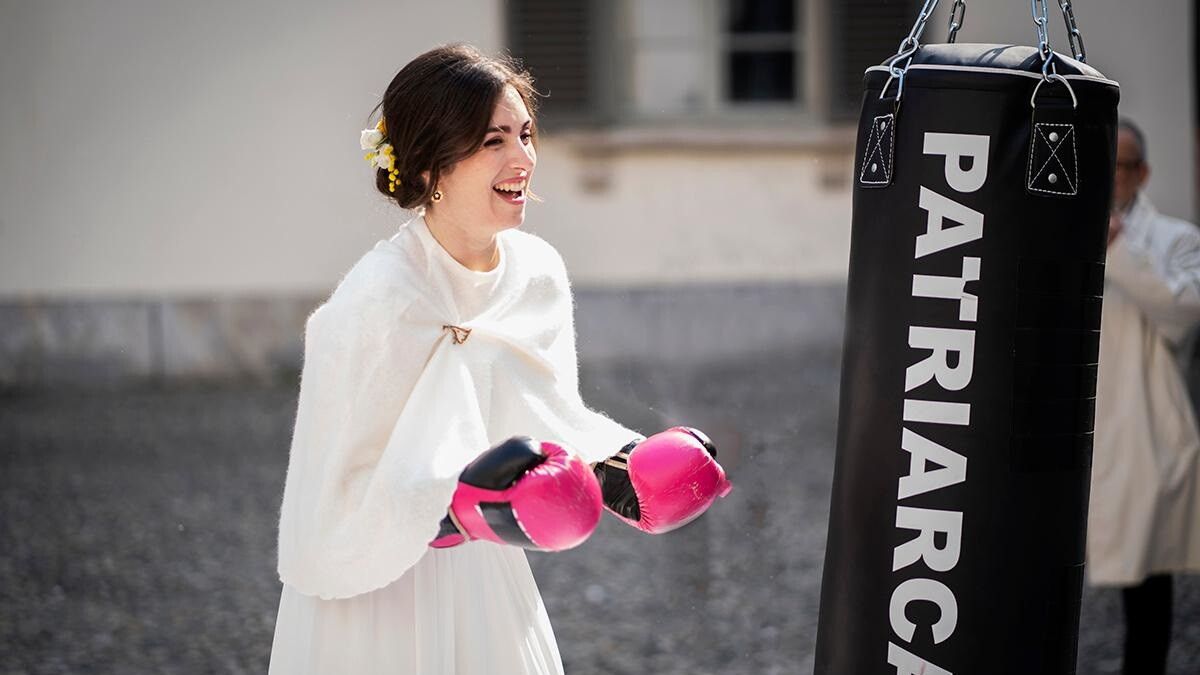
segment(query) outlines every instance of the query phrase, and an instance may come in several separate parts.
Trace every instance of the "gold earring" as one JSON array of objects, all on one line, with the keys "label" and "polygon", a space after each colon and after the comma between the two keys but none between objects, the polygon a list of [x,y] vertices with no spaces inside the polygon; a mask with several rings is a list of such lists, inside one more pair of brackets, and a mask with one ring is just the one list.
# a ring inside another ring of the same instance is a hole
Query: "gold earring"
[{"label": "gold earring", "polygon": [[442,193],[436,189],[431,197],[433,202],[437,203],[441,201],[443,197]]}]

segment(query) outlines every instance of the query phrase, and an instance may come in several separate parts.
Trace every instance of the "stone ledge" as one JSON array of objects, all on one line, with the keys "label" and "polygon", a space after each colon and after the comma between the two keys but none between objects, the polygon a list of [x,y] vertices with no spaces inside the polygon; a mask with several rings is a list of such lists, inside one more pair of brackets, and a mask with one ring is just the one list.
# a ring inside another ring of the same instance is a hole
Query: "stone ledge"
[{"label": "stone ledge", "polygon": [[114,386],[131,381],[240,378],[269,379],[281,372],[294,371],[301,361],[303,323],[319,298],[263,298],[132,300],[30,300],[0,303],[0,387]]},{"label": "stone ledge", "polygon": [[[0,301],[0,388],[83,387],[112,387],[132,382],[245,378],[264,381],[294,376],[302,365],[304,321],[323,297],[190,298],[151,300],[44,300]],[[750,353],[792,347],[841,345],[845,289],[843,285],[791,283],[575,290],[579,359],[591,364],[633,360],[683,364],[732,360]]]}]

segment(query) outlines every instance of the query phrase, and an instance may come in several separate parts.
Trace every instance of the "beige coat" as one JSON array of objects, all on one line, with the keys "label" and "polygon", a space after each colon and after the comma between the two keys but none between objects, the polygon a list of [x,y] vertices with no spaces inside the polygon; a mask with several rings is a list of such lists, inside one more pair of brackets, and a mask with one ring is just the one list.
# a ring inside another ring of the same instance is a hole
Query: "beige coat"
[{"label": "beige coat", "polygon": [[1149,573],[1200,571],[1200,438],[1180,365],[1190,358],[1193,329],[1200,320],[1200,230],[1191,224],[1161,215],[1141,196],[1126,216],[1124,230],[1108,249],[1102,324],[1087,550],[1089,581],[1099,585],[1131,585],[1140,583]]}]

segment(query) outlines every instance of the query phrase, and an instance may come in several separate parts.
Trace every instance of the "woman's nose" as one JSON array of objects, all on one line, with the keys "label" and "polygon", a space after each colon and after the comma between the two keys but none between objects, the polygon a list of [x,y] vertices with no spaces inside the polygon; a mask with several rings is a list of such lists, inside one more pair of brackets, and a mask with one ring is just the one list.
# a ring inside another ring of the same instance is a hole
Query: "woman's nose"
[{"label": "woman's nose", "polygon": [[532,143],[528,144],[518,143],[516,151],[511,158],[513,168],[522,169],[528,171],[532,169],[536,163],[536,152]]}]

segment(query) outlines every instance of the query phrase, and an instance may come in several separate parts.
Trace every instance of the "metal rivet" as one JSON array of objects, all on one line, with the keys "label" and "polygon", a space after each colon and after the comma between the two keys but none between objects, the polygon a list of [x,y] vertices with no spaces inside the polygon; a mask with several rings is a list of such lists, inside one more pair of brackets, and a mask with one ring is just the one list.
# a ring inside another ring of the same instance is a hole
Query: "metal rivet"
[{"label": "metal rivet", "polygon": [[1057,183],[1058,179],[1057,175],[1052,173],[1048,175],[1048,181],[1052,184],[1053,184]]},{"label": "metal rivet", "polygon": [[876,172],[878,167],[876,163],[872,163],[871,167],[871,171],[872,173]]},{"label": "metal rivet", "polygon": [[1056,142],[1059,140],[1059,136],[1057,132],[1051,132],[1049,135],[1049,140],[1052,142]]}]

